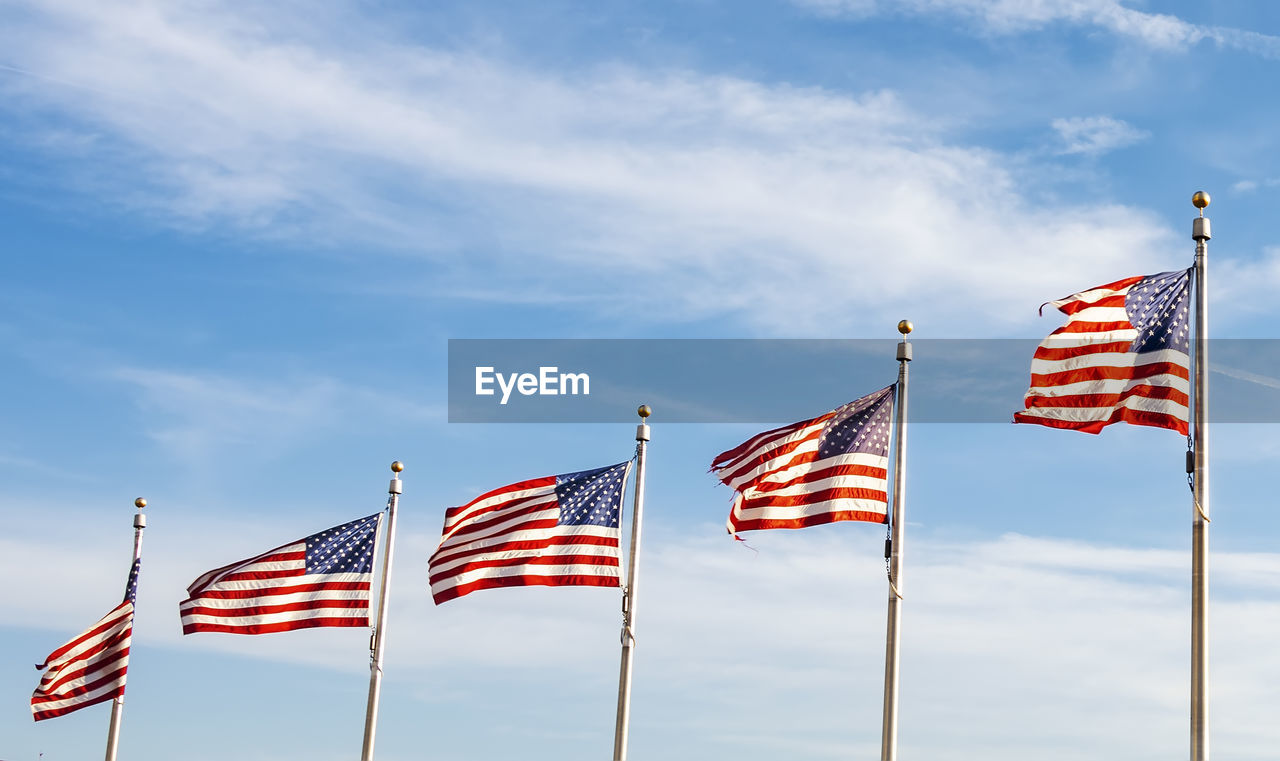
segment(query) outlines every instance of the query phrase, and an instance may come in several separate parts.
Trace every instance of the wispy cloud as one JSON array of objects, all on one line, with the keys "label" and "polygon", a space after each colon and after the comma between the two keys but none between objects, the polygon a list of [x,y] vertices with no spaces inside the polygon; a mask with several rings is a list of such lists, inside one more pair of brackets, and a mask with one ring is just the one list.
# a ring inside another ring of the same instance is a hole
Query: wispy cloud
[{"label": "wispy cloud", "polygon": [[[919,756],[946,761],[969,761],[979,743],[986,758],[1174,757],[1183,747],[1186,677],[1187,553],[1009,535],[980,542],[937,538],[912,541],[906,574],[902,709],[912,726],[930,728],[902,735]],[[886,590],[879,535],[848,526],[801,535],[779,532],[759,538],[760,554],[750,554],[709,525],[691,535],[652,535],[647,547],[636,700],[650,724],[677,726],[695,747],[682,748],[675,758],[723,757],[770,758],[798,741],[812,759],[873,744],[878,736]],[[387,668],[403,684],[431,684],[421,700],[488,705],[498,684],[504,694],[539,694],[552,674],[567,701],[610,696],[616,667],[618,614],[616,590],[532,589],[486,591],[436,608],[415,573],[398,573],[393,597],[396,632]],[[1263,699],[1280,675],[1280,657],[1269,644],[1279,615],[1280,559],[1275,553],[1215,554],[1215,668],[1216,743],[1239,758],[1264,759],[1280,738]],[[177,515],[151,554],[142,598],[152,615],[139,618],[138,646],[212,649],[265,659],[362,673],[359,632],[309,633],[256,638],[179,637],[172,606],[186,581],[215,564],[290,536],[280,525],[239,527],[234,547],[209,547],[209,526],[184,525]],[[114,577],[69,600],[42,595],[42,583],[13,591],[4,625],[77,628],[119,594]],[[118,555],[68,553],[60,544],[78,539],[20,536],[0,544],[0,571],[18,575],[37,555],[67,557],[50,589],[73,588],[77,572],[97,580],[103,567],[125,569]],[[401,536],[401,559],[416,564],[435,543],[436,536],[412,532]],[[763,703],[770,704],[768,723],[754,719]],[[575,641],[573,659],[563,657],[566,636]],[[1070,726],[1071,742],[1049,742]]]},{"label": "wispy cloud", "polygon": [[[102,195],[166,221],[197,228],[224,226],[309,247],[357,242],[367,249],[426,256],[450,264],[431,295],[456,298],[482,278],[489,294],[560,294],[566,283],[589,277],[589,307],[601,315],[633,314],[641,302],[648,320],[732,317],[767,332],[846,336],[859,325],[897,321],[904,301],[920,306],[912,318],[961,330],[1004,328],[1031,317],[1021,293],[1062,290],[1156,261],[1169,234],[1152,214],[1091,200],[1089,209],[1027,201],[1037,173],[1021,159],[949,140],[894,92],[843,93],[678,70],[650,72],[619,66],[592,66],[570,74],[541,71],[503,60],[397,43],[395,32],[315,11],[304,26],[260,8],[252,20],[232,20],[222,6],[134,5],[109,11],[93,3],[67,2],[35,8],[0,29],[9,62],[40,77],[12,74],[3,78],[9,109],[54,109],[95,139],[96,176],[76,175]],[[850,300],[850,283],[875,283]],[[636,291],[637,276],[655,286]],[[1071,257],[1039,254],[1071,249]]]},{"label": "wispy cloud", "polygon": [[398,418],[422,421],[442,419],[442,411],[411,401],[391,398],[386,392],[355,386],[330,377],[241,378],[215,373],[181,372],[126,366],[107,371],[106,375],[132,389],[135,402],[148,421],[147,434],[170,455],[190,463],[204,462],[220,450],[231,449],[283,453],[286,444],[295,444],[310,435],[332,429],[355,416],[365,416],[393,408]]},{"label": "wispy cloud", "polygon": [[1122,0],[1037,0],[1033,2],[1018,0],[794,0],[797,4],[827,15],[860,18],[883,14],[940,15],[960,17],[989,34],[1014,34],[1036,31],[1055,24],[1064,24],[1102,29],[1117,35],[1137,40],[1154,48],[1167,50],[1186,49],[1204,41],[1210,41],[1222,47],[1239,50],[1269,58],[1280,58],[1280,38],[1241,29],[1193,24],[1174,15],[1147,12],[1128,7]]},{"label": "wispy cloud", "polygon": [[1051,125],[1063,142],[1062,153],[1095,156],[1134,144],[1148,138],[1150,133],[1136,128],[1124,121],[1106,116],[1056,118]]}]

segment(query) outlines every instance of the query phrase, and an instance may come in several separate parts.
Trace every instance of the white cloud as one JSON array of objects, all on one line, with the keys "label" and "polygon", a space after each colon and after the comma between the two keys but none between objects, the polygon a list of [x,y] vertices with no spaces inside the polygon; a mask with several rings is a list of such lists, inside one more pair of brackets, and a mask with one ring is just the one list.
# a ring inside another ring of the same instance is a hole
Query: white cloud
[{"label": "white cloud", "polygon": [[386,410],[395,410],[396,418],[417,421],[438,421],[444,416],[441,410],[409,400],[393,398],[385,392],[357,386],[328,377],[238,378],[216,373],[180,372],[125,366],[104,372],[109,379],[124,383],[133,392],[136,404],[145,417],[148,435],[169,454],[190,464],[206,463],[212,454],[229,448],[264,453],[281,451],[283,445],[338,426],[356,416],[384,415]]},{"label": "white cloud", "polygon": [[794,0],[800,5],[826,15],[861,18],[879,14],[946,15],[957,16],[977,25],[986,32],[993,34],[1014,34],[1040,30],[1052,24],[1064,24],[1099,28],[1120,36],[1135,39],[1154,48],[1168,50],[1188,49],[1200,42],[1209,40],[1223,47],[1240,50],[1269,58],[1280,58],[1280,38],[1240,29],[1192,24],[1173,15],[1141,11],[1128,7],[1119,0],[888,0]]},{"label": "white cloud", "polygon": [[652,73],[614,66],[558,75],[496,60],[384,42],[395,35],[319,14],[283,43],[272,36],[292,17],[232,21],[220,6],[141,5],[109,10],[86,2],[41,7],[0,30],[9,58],[40,77],[6,77],[10,108],[56,109],[82,128],[111,138],[114,149],[94,148],[100,174],[80,177],[98,194],[187,227],[232,226],[255,235],[286,238],[301,246],[351,245],[427,256],[450,262],[431,296],[457,297],[486,282],[482,297],[563,300],[566,287],[600,316],[645,315],[644,319],[736,318],[760,330],[779,334],[848,335],[860,326],[895,323],[909,306],[917,323],[955,332],[1002,330],[1034,319],[1025,294],[1053,295],[1126,272],[1153,269],[1171,240],[1160,221],[1141,210],[1091,200],[1088,208],[1028,202],[1036,169],[1001,153],[950,142],[928,125],[935,122],[890,92],[843,93],[680,71]]},{"label": "white cloud", "polygon": [[1093,156],[1134,144],[1149,137],[1149,133],[1138,129],[1124,121],[1105,116],[1057,118],[1051,124],[1065,145],[1060,152],[1068,154],[1083,154]]},{"label": "white cloud", "polygon": [[[902,753],[943,761],[983,758],[1169,758],[1184,750],[1189,560],[1184,551],[1141,549],[1011,535],[989,540],[908,539],[904,609]],[[775,758],[781,748],[811,760],[874,747],[878,742],[886,590],[878,531],[846,525],[807,532],[775,532],[755,538],[760,554],[751,554],[711,525],[681,537],[652,533],[646,545],[640,605],[633,731],[637,742],[652,742],[659,732],[673,759],[716,757]],[[536,588],[480,592],[437,608],[431,604],[420,566],[436,537],[408,532],[401,536],[386,689],[419,691],[421,700],[480,710],[497,684],[505,695],[539,695],[554,678],[565,701],[613,699],[619,619],[616,590]],[[1216,551],[1213,558],[1213,687],[1216,749],[1234,758],[1265,759],[1280,739],[1265,698],[1280,675],[1280,656],[1270,642],[1280,615],[1280,555]],[[136,646],[212,650],[355,673],[363,673],[363,632],[309,632],[269,637],[178,636],[175,615],[182,584],[209,567],[252,553],[298,532],[277,524],[241,526],[226,543],[208,539],[227,532],[176,513],[166,518],[165,541],[148,550]],[[64,557],[55,577],[13,589],[4,625],[78,631],[119,595],[125,565],[116,553],[67,553],[66,545],[92,546],[90,525],[79,535],[70,521],[68,535],[57,539],[24,530],[0,546],[0,573],[20,574],[40,557]],[[198,679],[198,659],[171,679]],[[67,596],[79,576],[89,580],[89,590]],[[121,578],[102,579],[101,569],[119,567]]]}]

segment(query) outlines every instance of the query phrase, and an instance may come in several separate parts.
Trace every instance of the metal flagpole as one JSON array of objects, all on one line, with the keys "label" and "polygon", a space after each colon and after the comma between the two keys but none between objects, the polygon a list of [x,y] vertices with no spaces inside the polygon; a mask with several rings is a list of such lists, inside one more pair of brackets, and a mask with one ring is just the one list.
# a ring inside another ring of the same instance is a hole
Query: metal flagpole
[{"label": "metal flagpole", "polygon": [[636,476],[627,584],[623,591],[623,625],[621,637],[622,645],[613,760],[625,761],[627,754],[631,684],[631,670],[635,640],[634,636],[635,618],[635,597],[639,574],[639,553],[645,489],[645,471],[647,443],[650,439],[650,428],[644,421],[652,414],[649,405],[641,405],[637,411],[642,421],[637,427]]},{"label": "metal flagpole", "polygon": [[1192,636],[1191,717],[1190,728],[1192,761],[1208,761],[1208,654],[1207,650],[1208,550],[1209,505],[1208,494],[1208,349],[1207,242],[1210,238],[1210,220],[1202,215],[1210,200],[1210,195],[1200,190],[1193,195],[1193,203],[1200,211],[1200,216],[1194,219],[1192,237],[1196,245],[1195,265],[1195,287],[1193,399],[1193,453],[1187,466],[1191,474],[1193,497],[1192,553]]},{"label": "metal flagpole", "polygon": [[402,485],[399,474],[405,468],[399,460],[391,464],[393,475],[388,488],[389,496],[387,513],[384,563],[379,600],[378,615],[374,630],[370,666],[371,672],[361,761],[372,761],[373,757],[383,667],[384,643],[392,567],[398,498],[402,491]]},{"label": "metal flagpole", "polygon": [[908,397],[908,364],[912,359],[912,347],[905,337],[914,329],[911,321],[903,320],[898,323],[898,329],[902,337],[895,356],[899,362],[895,423],[894,478],[890,543],[886,549],[889,562],[889,583],[881,757],[881,761],[897,761],[898,698],[901,608],[902,600],[902,571],[905,516],[906,421]]},{"label": "metal flagpole", "polygon": [[[122,694],[113,699],[105,756],[105,761],[116,761],[117,752],[123,708],[124,698]],[[133,556],[133,564],[137,563],[140,557],[143,534],[146,524],[146,517],[144,513],[138,511],[133,518],[133,526],[135,530]],[[140,511],[147,506],[146,498],[138,497],[134,503],[136,508]]]}]

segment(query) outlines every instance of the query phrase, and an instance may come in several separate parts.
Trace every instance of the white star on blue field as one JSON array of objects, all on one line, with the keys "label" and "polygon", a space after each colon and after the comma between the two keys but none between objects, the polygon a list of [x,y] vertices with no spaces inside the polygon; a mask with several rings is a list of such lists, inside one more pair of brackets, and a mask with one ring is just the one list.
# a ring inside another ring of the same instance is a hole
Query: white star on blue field
[{"label": "white star on blue field", "polygon": [[[383,509],[392,460],[404,461],[377,748],[379,761],[600,758],[612,748],[622,612],[619,589],[529,587],[487,590],[436,608],[426,576],[446,508],[533,474],[574,474],[629,460],[637,423],[448,423],[448,339],[897,338],[898,320],[915,322],[912,381],[945,385],[980,407],[983,383],[932,374],[926,339],[1043,338],[1065,321],[1041,303],[1122,278],[1182,272],[1193,263],[1191,194],[1210,192],[1209,319],[1214,339],[1213,408],[1232,414],[1211,429],[1210,731],[1215,758],[1271,761],[1279,744],[1280,528],[1270,482],[1279,461],[1280,236],[1271,222],[1280,193],[1280,6],[1243,0],[746,0],[249,3],[11,1],[0,7],[0,561],[7,578],[0,628],[0,759],[86,759],[102,753],[110,710],[103,704],[35,725],[28,710],[37,660],[115,606],[128,577],[135,497],[148,500],[120,754],[132,761],[351,759],[360,749],[369,677],[369,631],[332,628],[253,636],[182,637],[177,604],[191,579],[229,562]],[[912,420],[907,444],[900,756],[935,761],[1185,758],[1187,741],[1191,502],[1180,435],[1118,424],[1095,436],[1038,427]],[[749,399],[737,423],[676,424],[682,402],[596,381],[590,399],[651,407],[629,756],[674,761],[869,758],[879,749],[885,620],[884,526],[860,523],[725,535],[732,494],[706,471],[713,456],[785,421],[753,421]],[[894,382],[898,365],[888,351],[881,381],[800,400],[814,418]],[[1187,342],[1189,321],[1179,294],[1149,311],[1153,341]],[[632,474],[620,517],[605,494],[581,496],[582,519],[630,531]],[[888,449],[888,420],[861,426],[862,444]],[[818,363],[794,363],[798,379],[836,375]],[[708,385],[742,371],[704,363]],[[635,360],[662,373],[669,358],[653,350]]]}]

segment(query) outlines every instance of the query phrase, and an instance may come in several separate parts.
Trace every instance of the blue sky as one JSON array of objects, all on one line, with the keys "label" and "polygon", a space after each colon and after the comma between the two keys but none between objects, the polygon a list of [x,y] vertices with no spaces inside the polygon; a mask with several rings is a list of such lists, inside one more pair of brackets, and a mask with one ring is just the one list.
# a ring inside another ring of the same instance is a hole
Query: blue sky
[{"label": "blue sky", "polygon": [[[1088,286],[1191,264],[1191,192],[1211,191],[1213,336],[1277,338],[1280,243],[1267,224],[1280,184],[1275,128],[1280,9],[1254,2],[887,0],[474,3],[63,3],[0,2],[0,358],[7,401],[0,419],[0,569],[5,573],[0,759],[76,759],[101,752],[109,714],[101,707],[33,726],[27,707],[37,661],[116,603],[127,572],[133,497],[148,496],[150,510],[121,753],[136,759],[340,759],[358,754],[367,680],[366,631],[308,631],[265,637],[181,636],[176,604],[197,574],[379,508],[393,459],[407,463],[378,751],[380,760],[600,757],[611,748],[619,618],[616,589],[495,589],[433,608],[425,575],[444,509],[506,482],[619,462],[633,449],[632,424],[448,424],[448,338],[885,338],[908,316],[922,338],[1040,338],[1059,323],[1036,306]],[[900,744],[904,759],[1164,759],[1186,755],[1190,517],[1181,441],[1168,431],[1112,429],[1097,437],[1003,425],[926,424],[911,427]],[[722,533],[730,495],[706,471],[711,459],[761,426],[668,424],[655,404],[632,722],[633,758],[870,758],[879,744],[885,591],[880,526],[857,523],[751,536],[752,553]],[[1213,430],[1211,745],[1222,758],[1267,759],[1276,747],[1280,565],[1269,477],[1280,456],[1274,425],[1219,425]],[[815,414],[873,390],[854,388],[811,403]]]}]

